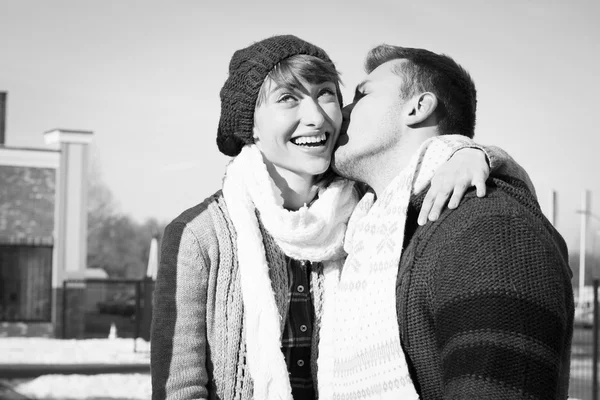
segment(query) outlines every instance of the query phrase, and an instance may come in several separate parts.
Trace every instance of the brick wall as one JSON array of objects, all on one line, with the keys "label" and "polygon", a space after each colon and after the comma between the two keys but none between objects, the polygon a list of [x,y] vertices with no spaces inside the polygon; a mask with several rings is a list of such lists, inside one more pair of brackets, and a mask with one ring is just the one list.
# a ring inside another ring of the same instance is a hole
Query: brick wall
[{"label": "brick wall", "polygon": [[29,244],[38,244],[34,241],[42,241],[42,244],[51,245],[54,226],[54,213],[56,173],[55,169],[11,166],[0,166],[0,217],[0,241],[7,243],[16,243],[25,240]]},{"label": "brick wall", "polygon": [[[76,339],[80,339],[84,338],[85,330],[85,284],[81,283],[77,283],[75,287],[67,286],[66,295],[64,295],[63,288],[53,289],[54,304],[56,308],[54,324],[55,335],[57,338]],[[64,301],[66,301],[66,305],[63,307]],[[65,314],[63,316],[63,309]]]}]

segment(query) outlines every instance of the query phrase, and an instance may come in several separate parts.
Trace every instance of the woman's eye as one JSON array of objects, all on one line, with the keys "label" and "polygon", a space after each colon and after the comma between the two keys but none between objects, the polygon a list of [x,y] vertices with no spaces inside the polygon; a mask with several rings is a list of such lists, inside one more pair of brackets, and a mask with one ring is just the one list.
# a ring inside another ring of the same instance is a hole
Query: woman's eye
[{"label": "woman's eye", "polygon": [[294,101],[296,100],[296,98],[290,94],[284,94],[279,97],[277,101],[279,103],[284,103]]},{"label": "woman's eye", "polygon": [[335,91],[329,88],[326,88],[322,90],[321,91],[319,94],[321,96],[335,96]]},{"label": "woman's eye", "polygon": [[319,93],[319,101],[328,103],[337,101],[336,91],[329,88],[323,88]]}]

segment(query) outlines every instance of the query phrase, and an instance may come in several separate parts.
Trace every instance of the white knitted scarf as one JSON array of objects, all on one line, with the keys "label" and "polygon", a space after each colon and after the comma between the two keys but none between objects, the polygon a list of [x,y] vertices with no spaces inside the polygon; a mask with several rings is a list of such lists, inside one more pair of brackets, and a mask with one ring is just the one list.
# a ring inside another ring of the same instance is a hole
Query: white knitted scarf
[{"label": "white knitted scarf", "polygon": [[396,311],[396,280],[403,243],[406,217],[411,193],[418,193],[428,185],[436,169],[449,158],[456,150],[472,143],[466,137],[444,136],[431,139],[423,144],[408,166],[393,180],[375,202],[372,193],[365,195],[358,205],[350,220],[344,246],[348,254],[341,276],[335,300],[326,304],[322,321],[321,334],[327,338],[336,338],[332,343],[325,343],[319,347],[319,394],[321,400],[340,399],[418,399],[407,365],[400,341],[400,334]]},{"label": "white knitted scarf", "polygon": [[237,257],[239,265],[246,332],[247,364],[253,381],[254,398],[263,400],[278,399],[292,400],[291,388],[287,368],[281,348],[281,320],[283,316],[279,315],[270,279],[263,241],[256,214],[257,209],[263,225],[286,255],[296,260],[323,261],[325,273],[325,290],[324,307],[327,307],[329,295],[334,290],[327,290],[327,285],[335,285],[345,256],[343,242],[348,220],[358,201],[352,182],[340,178],[333,181],[328,187],[319,190],[318,197],[309,207],[305,206],[297,211],[289,211],[283,208],[281,192],[269,175],[261,153],[253,144],[244,147],[239,155],[228,165],[223,185],[223,193],[230,217],[237,233]]}]

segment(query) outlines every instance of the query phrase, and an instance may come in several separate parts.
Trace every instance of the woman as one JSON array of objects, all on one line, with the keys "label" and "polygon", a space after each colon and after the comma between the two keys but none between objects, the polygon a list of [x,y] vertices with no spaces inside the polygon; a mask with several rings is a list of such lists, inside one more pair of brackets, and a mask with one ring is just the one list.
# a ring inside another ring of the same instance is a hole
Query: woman
[{"label": "woman", "polygon": [[220,151],[235,158],[227,168],[223,189],[178,217],[166,228],[156,289],[152,333],[152,378],[154,399],[188,399],[209,398],[232,399],[315,399],[316,355],[324,289],[324,268],[340,268],[344,259],[343,240],[347,222],[358,200],[358,194],[353,183],[335,176],[328,167],[342,120],[338,72],[324,50],[293,36],[275,36],[256,43],[235,53],[229,65],[229,76],[221,92],[222,107],[217,140]]}]

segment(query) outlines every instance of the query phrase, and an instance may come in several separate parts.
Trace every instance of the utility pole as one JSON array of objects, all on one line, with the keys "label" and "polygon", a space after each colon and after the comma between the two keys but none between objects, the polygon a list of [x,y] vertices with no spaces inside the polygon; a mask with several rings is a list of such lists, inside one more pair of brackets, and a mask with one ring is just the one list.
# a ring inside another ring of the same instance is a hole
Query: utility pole
[{"label": "utility pole", "polygon": [[581,216],[580,235],[580,259],[579,282],[579,293],[578,306],[582,308],[584,301],[585,267],[587,234],[587,223],[590,212],[589,208],[590,200],[590,193],[587,189],[582,192],[582,207],[580,212]]},{"label": "utility pole", "polygon": [[5,144],[5,139],[6,119],[6,110],[7,96],[7,92],[0,92],[0,146],[4,146]]}]

